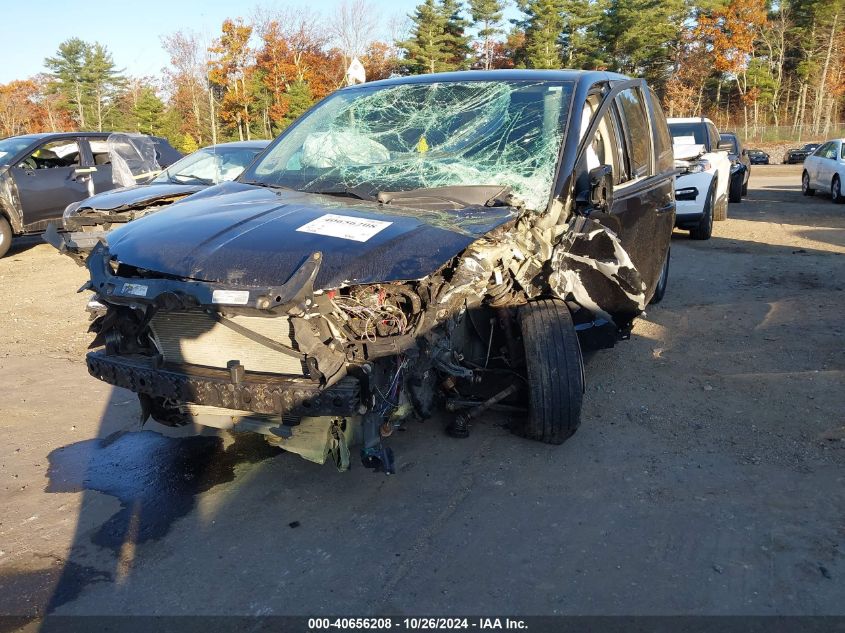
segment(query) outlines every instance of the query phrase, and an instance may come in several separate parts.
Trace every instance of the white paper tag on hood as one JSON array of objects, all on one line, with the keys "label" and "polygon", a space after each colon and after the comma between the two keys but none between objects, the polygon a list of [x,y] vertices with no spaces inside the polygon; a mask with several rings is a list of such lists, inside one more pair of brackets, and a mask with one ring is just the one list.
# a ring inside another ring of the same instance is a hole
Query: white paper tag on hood
[{"label": "white paper tag on hood", "polygon": [[214,289],[212,296],[212,302],[215,304],[246,305],[249,301],[249,291],[230,290]]},{"label": "white paper tag on hood", "polygon": [[391,222],[348,216],[332,214],[326,214],[300,227],[296,231],[339,238],[361,242],[365,242],[392,224]]}]

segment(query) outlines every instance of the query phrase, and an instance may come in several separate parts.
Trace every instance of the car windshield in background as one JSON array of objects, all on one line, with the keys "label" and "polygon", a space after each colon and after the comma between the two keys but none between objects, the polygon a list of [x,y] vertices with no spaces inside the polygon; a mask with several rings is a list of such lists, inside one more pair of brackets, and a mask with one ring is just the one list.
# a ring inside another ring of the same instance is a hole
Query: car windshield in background
[{"label": "car windshield in background", "polygon": [[326,100],[277,141],[265,156],[244,174],[242,181],[324,193],[399,191],[459,185],[507,185],[533,210],[544,209],[549,201],[559,150],[564,137],[573,85],[568,82],[500,82],[468,81],[464,82],[416,83],[381,87],[372,86],[339,91]]},{"label": "car windshield in background", "polygon": [[226,149],[215,149],[208,148],[193,153],[180,160],[157,176],[153,182],[159,183],[194,184],[213,185],[221,182],[234,180],[255,157],[261,149],[236,148]]},{"label": "car windshield in background", "polygon": [[806,151],[814,151],[820,147],[820,144],[806,144],[802,149]]},{"label": "car windshield in background", "polygon": [[12,137],[0,140],[0,164],[6,164],[10,160],[18,153],[33,142],[33,137]]},{"label": "car windshield in background", "polygon": [[736,138],[731,135],[720,135],[720,144],[725,144],[730,146],[729,149],[730,153],[734,153],[734,154],[738,153],[737,150]]},{"label": "car windshield in background", "polygon": [[669,129],[674,143],[679,144],[687,144],[704,145],[707,141],[707,133],[705,125],[698,123],[669,123]]}]

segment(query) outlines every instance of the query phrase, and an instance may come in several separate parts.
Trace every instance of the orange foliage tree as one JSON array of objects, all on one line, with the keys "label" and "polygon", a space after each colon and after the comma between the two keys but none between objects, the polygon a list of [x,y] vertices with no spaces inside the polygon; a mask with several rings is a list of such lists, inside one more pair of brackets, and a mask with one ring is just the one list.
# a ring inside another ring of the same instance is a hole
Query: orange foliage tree
[{"label": "orange foliage tree", "polygon": [[0,137],[12,136],[27,133],[46,131],[50,129],[47,110],[39,103],[39,86],[34,80],[16,80],[4,85],[0,85]]},{"label": "orange foliage tree", "polygon": [[715,70],[733,77],[742,101],[746,128],[748,123],[748,106],[756,98],[755,91],[748,92],[747,70],[749,62],[755,50],[755,41],[762,26],[767,22],[767,9],[766,0],[733,0],[725,5],[716,9],[708,15],[700,15],[696,33],[698,37],[708,42],[712,47],[713,63]]},{"label": "orange foliage tree", "polygon": [[220,38],[209,48],[209,52],[216,57],[209,61],[209,80],[225,90],[220,108],[220,117],[231,126],[235,127],[241,140],[251,138],[250,126],[252,117],[250,109],[255,99],[250,85],[255,64],[251,64],[253,52],[249,44],[252,33],[252,27],[243,23],[242,19],[233,20],[228,19],[224,21]]}]

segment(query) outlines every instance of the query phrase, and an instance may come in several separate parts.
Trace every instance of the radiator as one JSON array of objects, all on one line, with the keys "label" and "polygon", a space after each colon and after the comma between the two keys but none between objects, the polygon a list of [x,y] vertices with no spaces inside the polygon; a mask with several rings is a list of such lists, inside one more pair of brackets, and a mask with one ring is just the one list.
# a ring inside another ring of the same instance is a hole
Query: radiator
[{"label": "radiator", "polygon": [[[225,369],[230,361],[237,360],[243,365],[246,371],[253,372],[303,376],[305,372],[302,362],[295,358],[273,350],[219,323],[205,312],[194,311],[176,312],[161,312],[155,315],[150,324],[155,344],[167,363],[188,364]],[[242,327],[287,346],[292,346],[292,328],[288,317],[271,317],[233,316],[227,318]]]}]

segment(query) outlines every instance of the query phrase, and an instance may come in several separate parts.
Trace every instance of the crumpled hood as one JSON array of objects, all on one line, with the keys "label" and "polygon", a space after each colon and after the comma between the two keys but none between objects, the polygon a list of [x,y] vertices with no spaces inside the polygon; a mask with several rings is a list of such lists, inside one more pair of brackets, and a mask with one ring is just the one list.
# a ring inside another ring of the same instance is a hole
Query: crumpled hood
[{"label": "crumpled hood", "polygon": [[277,286],[284,283],[312,252],[324,253],[315,288],[333,288],[345,285],[419,279],[433,272],[481,236],[516,217],[511,207],[471,207],[458,211],[424,211],[336,197],[265,188],[234,182],[220,185],[168,208],[166,212],[149,215],[115,230],[107,236],[112,257],[125,264],[183,278],[246,286]]},{"label": "crumpled hood", "polygon": [[83,201],[79,206],[78,210],[92,209],[98,211],[121,211],[146,205],[163,199],[186,196],[206,188],[206,185],[196,185],[161,183],[120,188],[97,194]]}]

